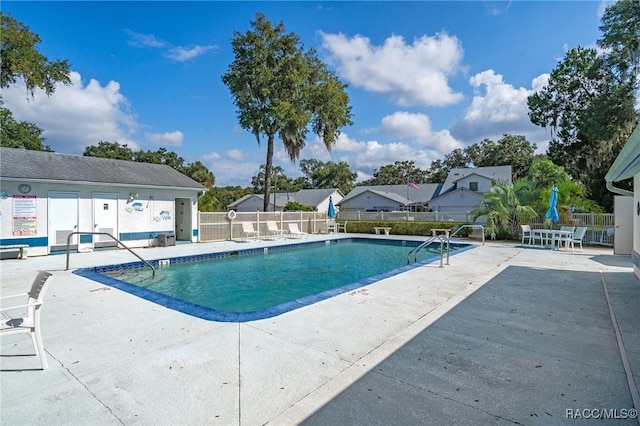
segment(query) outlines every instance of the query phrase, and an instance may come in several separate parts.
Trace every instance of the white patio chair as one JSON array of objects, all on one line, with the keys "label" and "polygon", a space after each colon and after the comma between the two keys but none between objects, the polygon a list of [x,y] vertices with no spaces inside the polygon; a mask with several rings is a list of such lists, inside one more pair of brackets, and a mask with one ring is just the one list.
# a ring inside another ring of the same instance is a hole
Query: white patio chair
[{"label": "white patio chair", "polygon": [[586,232],[588,228],[586,227],[577,227],[575,231],[570,238],[565,239],[566,244],[570,244],[573,252],[574,250],[575,252],[575,244],[578,243],[580,247],[580,251],[582,252],[583,251],[583,247],[582,242],[585,236]]},{"label": "white patio chair", "polygon": [[528,245],[532,245],[533,237],[533,232],[531,229],[530,225],[519,225],[521,226],[522,234],[522,240],[521,244],[524,245],[525,243],[525,239],[528,239]]},{"label": "white patio chair", "polygon": [[266,221],[267,231],[268,235],[272,237],[278,236],[281,237],[283,233],[284,232],[280,229],[275,221]]},{"label": "white patio chair", "polygon": [[305,233],[299,230],[298,224],[296,223],[289,223],[288,226],[290,238],[299,238],[306,234]]},{"label": "white patio chair", "polygon": [[[48,364],[45,351],[43,345],[40,330],[40,312],[44,297],[45,292],[53,277],[51,273],[44,271],[40,271],[34,280],[29,293],[24,293],[0,297],[0,300],[27,296],[27,304],[14,305],[0,308],[3,316],[0,332],[0,336],[4,336],[25,333],[30,333],[36,354],[40,360],[43,370],[48,368]],[[3,312],[13,310],[20,310],[28,314],[24,317],[11,317]]]},{"label": "white patio chair", "polygon": [[326,225],[327,229],[327,233],[334,233],[337,231],[337,227],[335,219],[328,219]]},{"label": "white patio chair", "polygon": [[259,231],[255,230],[255,229],[252,223],[248,222],[242,222],[242,236],[244,240],[245,240],[250,237],[257,239],[259,238]]}]

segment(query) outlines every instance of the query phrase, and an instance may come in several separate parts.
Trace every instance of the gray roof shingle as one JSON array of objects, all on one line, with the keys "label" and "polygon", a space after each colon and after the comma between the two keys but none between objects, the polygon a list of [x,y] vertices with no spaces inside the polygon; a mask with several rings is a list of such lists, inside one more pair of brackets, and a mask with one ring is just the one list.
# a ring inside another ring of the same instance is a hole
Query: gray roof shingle
[{"label": "gray roof shingle", "polygon": [[120,185],[134,185],[179,188],[198,190],[207,190],[204,186],[167,165],[99,158],[11,148],[0,148],[0,177],[48,181],[65,181],[77,183],[98,183]]}]

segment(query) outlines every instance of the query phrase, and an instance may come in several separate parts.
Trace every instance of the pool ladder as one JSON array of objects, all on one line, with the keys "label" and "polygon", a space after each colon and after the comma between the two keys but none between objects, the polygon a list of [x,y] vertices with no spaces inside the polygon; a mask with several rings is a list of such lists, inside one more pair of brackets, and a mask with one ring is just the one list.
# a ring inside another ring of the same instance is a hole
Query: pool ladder
[{"label": "pool ladder", "polygon": [[152,277],[155,277],[155,268],[147,261],[134,252],[128,247],[115,237],[109,233],[103,232],[85,232],[75,231],[77,232],[72,232],[67,236],[66,259],[66,269],[64,270],[69,270],[70,260],[70,240],[73,235],[105,235],[111,238],[128,251],[140,260],[147,266],[151,268],[152,272]]},{"label": "pool ladder", "polygon": [[440,267],[443,268],[444,250],[444,246],[446,242],[446,265],[449,265],[449,255],[450,249],[449,242],[449,238],[443,235],[436,235],[431,237],[421,244],[410,251],[407,256],[407,264],[411,264],[411,257],[413,254],[414,260],[412,261],[417,262],[417,253],[428,246],[435,241],[440,241]]},{"label": "pool ladder", "polygon": [[462,225],[452,233],[449,235],[435,235],[429,238],[424,242],[410,251],[407,256],[407,264],[411,264],[411,256],[413,255],[415,263],[417,260],[417,253],[425,248],[435,241],[440,241],[440,267],[443,267],[443,262],[445,250],[444,249],[446,242],[446,265],[449,265],[450,247],[450,239],[461,230],[465,228],[481,229],[482,233],[482,244],[484,245],[485,241],[484,236],[484,227],[481,225]]}]

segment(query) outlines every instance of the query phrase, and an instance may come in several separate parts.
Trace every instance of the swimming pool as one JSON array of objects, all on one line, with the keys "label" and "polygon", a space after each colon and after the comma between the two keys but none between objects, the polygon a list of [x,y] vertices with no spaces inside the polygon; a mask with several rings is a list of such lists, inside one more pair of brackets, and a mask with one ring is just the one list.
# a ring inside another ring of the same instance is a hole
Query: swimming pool
[{"label": "swimming pool", "polygon": [[[407,253],[422,242],[416,241],[358,238],[343,239],[302,243],[157,260],[150,262],[158,267],[154,278],[150,269],[141,262],[81,269],[75,273],[173,309],[208,320],[236,322],[268,318],[349,291],[439,259],[439,243],[422,252],[418,262],[407,266]],[[472,246],[451,243],[452,250],[459,251]]]}]

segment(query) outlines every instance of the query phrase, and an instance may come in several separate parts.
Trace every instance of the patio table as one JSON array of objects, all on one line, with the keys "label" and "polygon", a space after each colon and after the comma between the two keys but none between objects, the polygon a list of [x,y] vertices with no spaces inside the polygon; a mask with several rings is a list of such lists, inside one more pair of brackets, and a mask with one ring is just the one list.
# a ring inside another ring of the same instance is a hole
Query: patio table
[{"label": "patio table", "polygon": [[533,229],[532,232],[539,235],[541,244],[542,247],[546,246],[547,241],[551,243],[549,247],[554,250],[558,250],[560,248],[561,242],[564,238],[570,238],[574,234],[570,231],[547,229]]}]

